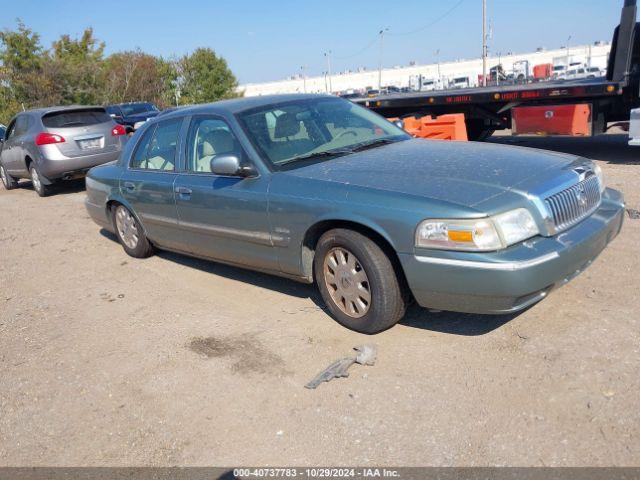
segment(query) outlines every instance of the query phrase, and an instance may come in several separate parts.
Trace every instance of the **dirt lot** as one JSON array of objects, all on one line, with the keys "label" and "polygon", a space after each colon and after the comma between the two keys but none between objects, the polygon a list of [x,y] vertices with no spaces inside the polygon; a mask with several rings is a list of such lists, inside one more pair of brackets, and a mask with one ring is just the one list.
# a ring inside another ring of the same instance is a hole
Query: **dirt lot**
[{"label": "dirt lot", "polygon": [[[640,257],[639,252],[640,220],[627,220],[621,234],[585,273],[528,311],[511,317],[489,317],[411,310],[405,322],[380,335],[368,337],[345,330],[327,317],[312,286],[165,253],[146,260],[130,259],[111,236],[101,232],[84,211],[82,185],[71,186],[46,199],[39,199],[27,183],[17,191],[0,191],[0,466],[121,465],[566,465],[640,465]],[[640,208],[640,149],[626,148],[624,136],[612,135],[592,140],[498,139],[494,141],[574,152],[599,159],[610,185],[624,191],[629,207]],[[380,358],[374,367],[353,366],[351,376],[307,391],[302,386],[326,365],[365,341],[377,344]]]}]

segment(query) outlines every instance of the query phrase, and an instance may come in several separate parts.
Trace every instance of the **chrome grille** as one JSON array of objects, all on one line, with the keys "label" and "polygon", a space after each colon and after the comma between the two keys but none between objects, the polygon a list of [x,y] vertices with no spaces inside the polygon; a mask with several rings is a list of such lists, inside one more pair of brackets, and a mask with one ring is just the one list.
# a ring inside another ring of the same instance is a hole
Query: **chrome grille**
[{"label": "chrome grille", "polygon": [[545,203],[550,213],[557,232],[564,230],[574,225],[591,214],[599,206],[601,199],[600,187],[597,176],[593,175],[588,178],[580,182],[573,186],[546,198]]}]

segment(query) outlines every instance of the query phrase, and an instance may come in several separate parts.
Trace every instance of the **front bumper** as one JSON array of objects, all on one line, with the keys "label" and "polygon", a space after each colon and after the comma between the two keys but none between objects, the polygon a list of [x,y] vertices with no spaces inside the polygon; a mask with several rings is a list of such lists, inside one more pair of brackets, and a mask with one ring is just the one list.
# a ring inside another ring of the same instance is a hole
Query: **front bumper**
[{"label": "front bumper", "polygon": [[620,231],[624,216],[624,202],[621,192],[606,188],[601,205],[592,215],[573,227],[553,237],[537,237],[498,252],[476,253],[424,250],[416,249],[415,255],[407,254],[399,255],[409,286],[416,300],[421,306],[443,310],[485,314],[511,313],[525,308],[544,298],[551,290],[566,283],[585,269]]}]

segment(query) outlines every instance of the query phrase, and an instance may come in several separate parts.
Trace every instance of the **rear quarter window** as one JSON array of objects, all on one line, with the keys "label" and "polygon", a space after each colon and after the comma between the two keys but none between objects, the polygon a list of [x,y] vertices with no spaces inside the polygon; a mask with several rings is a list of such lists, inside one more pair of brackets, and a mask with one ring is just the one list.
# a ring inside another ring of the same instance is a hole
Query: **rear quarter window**
[{"label": "rear quarter window", "polygon": [[94,109],[92,110],[64,111],[49,113],[42,118],[43,125],[48,128],[69,128],[81,126],[87,126],[94,125],[111,121],[111,118],[104,109]]}]

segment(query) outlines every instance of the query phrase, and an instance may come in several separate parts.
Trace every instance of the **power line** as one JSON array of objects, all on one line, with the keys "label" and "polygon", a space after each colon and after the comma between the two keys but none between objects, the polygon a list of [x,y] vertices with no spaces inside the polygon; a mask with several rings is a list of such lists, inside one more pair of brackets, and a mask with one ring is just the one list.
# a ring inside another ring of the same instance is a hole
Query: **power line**
[{"label": "power line", "polygon": [[370,48],[377,42],[379,35],[380,34],[376,34],[376,36],[360,50],[357,52],[353,54],[345,56],[335,56],[332,58],[342,60],[353,58],[363,53]]},{"label": "power line", "polygon": [[459,0],[455,5],[439,17],[434,20],[428,24],[413,30],[404,32],[397,33],[389,32],[389,35],[400,36],[410,35],[424,30],[434,25],[445,18],[449,15],[461,5],[465,0]]}]

